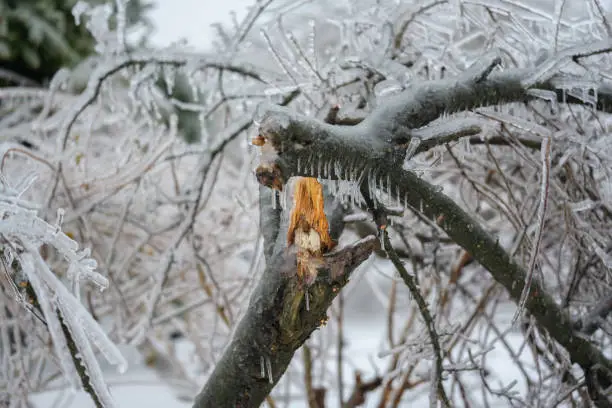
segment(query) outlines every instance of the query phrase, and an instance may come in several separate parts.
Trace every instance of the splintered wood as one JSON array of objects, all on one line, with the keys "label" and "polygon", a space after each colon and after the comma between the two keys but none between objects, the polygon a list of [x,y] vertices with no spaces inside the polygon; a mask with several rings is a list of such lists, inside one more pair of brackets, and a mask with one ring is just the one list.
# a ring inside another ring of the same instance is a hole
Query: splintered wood
[{"label": "splintered wood", "polygon": [[294,203],[291,213],[287,237],[287,245],[295,245],[297,249],[297,275],[301,282],[307,285],[311,285],[317,277],[317,270],[323,263],[323,254],[332,249],[334,244],[329,234],[329,227],[327,218],[324,211],[324,199],[322,185],[314,178],[301,177],[296,180],[294,195]]}]

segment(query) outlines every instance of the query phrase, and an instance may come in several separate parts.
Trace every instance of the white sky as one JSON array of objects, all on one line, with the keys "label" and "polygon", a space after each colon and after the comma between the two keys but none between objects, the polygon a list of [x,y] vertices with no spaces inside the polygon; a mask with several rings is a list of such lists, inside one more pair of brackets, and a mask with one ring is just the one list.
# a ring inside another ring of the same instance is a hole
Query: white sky
[{"label": "white sky", "polygon": [[150,12],[150,16],[157,29],[150,38],[151,45],[164,46],[181,39],[187,39],[189,43],[199,49],[204,49],[211,43],[213,30],[209,26],[217,21],[227,24],[231,22],[230,11],[236,11],[239,19],[246,15],[247,7],[254,3],[254,0],[154,0],[155,9]]}]

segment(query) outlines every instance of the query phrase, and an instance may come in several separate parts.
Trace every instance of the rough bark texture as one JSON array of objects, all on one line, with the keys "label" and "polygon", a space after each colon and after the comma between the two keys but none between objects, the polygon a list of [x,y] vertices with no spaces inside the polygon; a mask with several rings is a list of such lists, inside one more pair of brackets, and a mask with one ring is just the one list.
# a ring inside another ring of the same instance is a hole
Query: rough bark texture
[{"label": "rough bark texture", "polygon": [[[324,256],[325,263],[316,282],[308,288],[310,296],[310,310],[306,310],[303,290],[296,278],[296,261],[295,252],[286,248],[286,220],[281,219],[281,209],[275,210],[271,205],[273,191],[266,189],[261,192],[260,226],[265,240],[264,250],[267,260],[267,266],[261,279],[253,292],[246,312],[241,318],[223,355],[204,388],[196,398],[194,407],[259,407],[283,374],[295,353],[315,329],[326,323],[328,307],[344,285],[348,282],[350,274],[380,245],[375,237],[369,237]],[[330,234],[336,238],[343,228],[341,207],[328,200],[332,204],[325,207],[330,221]],[[272,379],[268,375],[268,364],[272,372]]]}]

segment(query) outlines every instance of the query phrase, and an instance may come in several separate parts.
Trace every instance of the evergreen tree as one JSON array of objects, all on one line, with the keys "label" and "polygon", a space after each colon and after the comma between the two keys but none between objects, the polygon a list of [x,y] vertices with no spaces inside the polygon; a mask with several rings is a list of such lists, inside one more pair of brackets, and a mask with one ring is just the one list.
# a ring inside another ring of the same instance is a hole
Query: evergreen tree
[{"label": "evergreen tree", "polygon": [[[77,0],[0,0],[0,86],[30,83],[45,83],[62,67],[72,67],[93,52],[95,42],[91,35],[83,25],[77,25],[72,12]],[[127,3],[127,23],[130,28],[140,24],[150,27],[150,22],[145,18],[145,13],[152,5],[140,0],[132,0]],[[105,0],[87,0],[91,4],[105,4]]]}]

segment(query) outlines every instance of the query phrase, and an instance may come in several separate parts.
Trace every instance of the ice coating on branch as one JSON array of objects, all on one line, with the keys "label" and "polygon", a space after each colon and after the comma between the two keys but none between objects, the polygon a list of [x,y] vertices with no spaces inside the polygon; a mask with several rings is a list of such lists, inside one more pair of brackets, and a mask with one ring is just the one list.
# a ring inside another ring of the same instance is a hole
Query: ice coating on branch
[{"label": "ice coating on branch", "polygon": [[260,132],[264,134],[275,133],[279,133],[284,130],[288,129],[291,123],[291,118],[288,112],[284,112],[277,109],[275,110],[269,110],[263,117],[260,128]]},{"label": "ice coating on branch", "polygon": [[538,89],[528,89],[527,92],[528,95],[531,95],[546,101],[551,104],[551,113],[555,114],[559,111],[559,107],[556,92],[548,90]]},{"label": "ice coating on branch", "polygon": [[612,270],[612,255],[607,253],[604,249],[597,245],[594,245],[594,251],[600,259],[606,268]]},{"label": "ice coating on branch", "polygon": [[532,281],[536,271],[538,255],[539,254],[549,197],[551,158],[551,136],[547,136],[542,139],[540,154],[541,158],[541,176],[539,204],[538,209],[535,236],[533,245],[531,249],[530,260],[525,280],[525,285],[523,289],[519,300],[517,304],[517,310],[513,318],[513,323],[515,323],[524,311],[530,293]]},{"label": "ice coating on branch", "polygon": [[528,88],[536,84],[536,83],[545,81],[549,79],[567,65],[572,62],[572,58],[576,56],[584,56],[591,55],[603,52],[609,52],[612,48],[612,39],[606,39],[600,41],[594,42],[587,45],[583,44],[577,47],[572,47],[559,52],[539,65],[537,69],[529,76],[521,81],[523,87]]},{"label": "ice coating on branch", "polygon": [[23,254],[20,258],[21,262],[20,264],[37,296],[37,300],[39,304],[46,321],[47,325],[53,344],[53,348],[59,361],[60,367],[68,383],[69,387],[76,390],[79,380],[69,352],[65,337],[62,330],[61,325],[56,313],[56,305],[53,305],[46,289],[41,280],[37,275],[32,255],[30,254]]},{"label": "ice coating on branch", "polygon": [[591,210],[597,207],[599,203],[589,199],[588,199],[570,204],[570,207],[573,212],[582,212]]},{"label": "ice coating on branch", "polygon": [[419,137],[415,136],[411,137],[410,141],[406,150],[403,166],[403,169],[406,170],[410,169],[411,164],[410,162],[411,160],[417,152],[417,151],[421,144],[421,138]]},{"label": "ice coating on branch", "polygon": [[374,92],[377,98],[383,98],[390,95],[400,92],[403,88],[401,83],[396,80],[388,79],[390,80],[385,80],[380,82],[376,84],[374,88]]},{"label": "ice coating on branch", "polygon": [[[113,407],[113,402],[91,346],[93,343],[111,364],[119,365],[120,372],[125,370],[127,363],[119,350],[80,302],[78,290],[80,280],[91,281],[103,289],[108,285],[107,279],[95,271],[98,262],[91,258],[89,250],[78,251],[78,244],[61,231],[61,225],[64,218],[64,210],[58,210],[55,225],[49,224],[39,217],[36,212],[17,200],[17,191],[4,182],[0,197],[0,212],[2,216],[0,223],[0,233],[16,246],[3,248],[16,262],[27,280],[31,285],[36,298],[29,300],[38,304],[46,322],[61,369],[71,387],[75,387],[78,380],[62,326],[63,323],[72,335],[71,340],[79,351],[81,362],[89,374],[89,380],[106,407]],[[41,256],[40,247],[43,243],[60,253],[68,264],[67,276],[75,293],[71,293]]]}]

